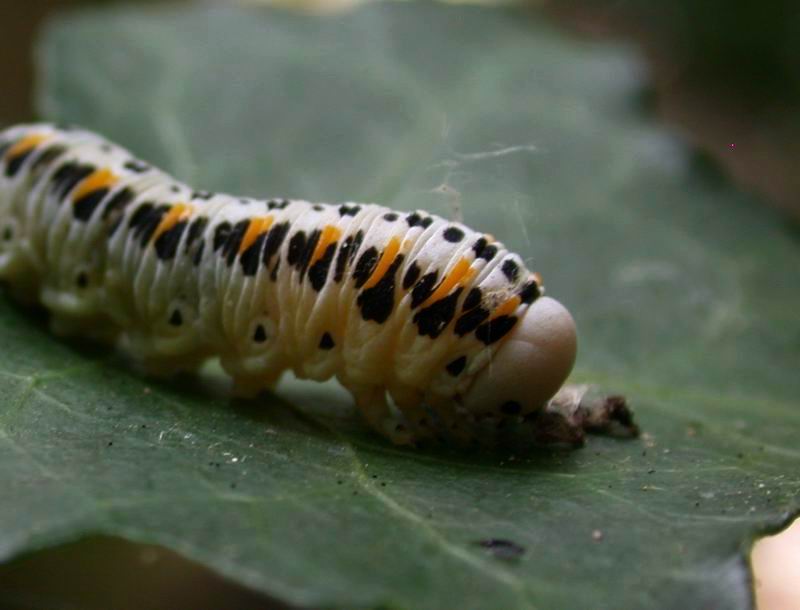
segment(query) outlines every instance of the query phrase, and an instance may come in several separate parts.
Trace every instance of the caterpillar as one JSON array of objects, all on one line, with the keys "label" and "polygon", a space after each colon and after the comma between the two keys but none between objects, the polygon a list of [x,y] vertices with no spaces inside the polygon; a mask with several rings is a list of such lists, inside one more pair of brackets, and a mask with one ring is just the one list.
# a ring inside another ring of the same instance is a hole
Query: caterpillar
[{"label": "caterpillar", "polygon": [[239,393],[252,396],[272,387],[289,368],[299,377],[320,381],[335,377],[353,395],[356,406],[373,429],[402,445],[444,436],[473,442],[479,428],[500,429],[508,423],[529,422],[540,438],[581,441],[584,428],[602,427],[614,419],[631,428],[630,414],[620,401],[603,401],[600,409],[582,404],[582,398],[553,398],[570,372],[576,355],[576,327],[566,308],[544,295],[542,279],[493,237],[423,211],[401,212],[374,204],[321,204],[289,199],[261,200],[197,191],[88,130],[44,124],[17,125],[0,132],[0,276],[19,300],[42,304],[50,313],[51,328],[59,335],[87,337],[117,345],[152,372],[192,371],[210,357],[217,357]]}]

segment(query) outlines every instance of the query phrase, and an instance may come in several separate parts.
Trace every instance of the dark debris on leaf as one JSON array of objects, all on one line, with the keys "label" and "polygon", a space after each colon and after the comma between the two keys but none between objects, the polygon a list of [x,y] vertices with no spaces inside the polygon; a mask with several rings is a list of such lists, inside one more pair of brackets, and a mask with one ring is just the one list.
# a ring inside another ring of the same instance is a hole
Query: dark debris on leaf
[{"label": "dark debris on leaf", "polygon": [[492,555],[500,559],[511,560],[520,558],[525,552],[524,547],[512,541],[506,539],[490,538],[478,541],[477,544],[490,551]]}]

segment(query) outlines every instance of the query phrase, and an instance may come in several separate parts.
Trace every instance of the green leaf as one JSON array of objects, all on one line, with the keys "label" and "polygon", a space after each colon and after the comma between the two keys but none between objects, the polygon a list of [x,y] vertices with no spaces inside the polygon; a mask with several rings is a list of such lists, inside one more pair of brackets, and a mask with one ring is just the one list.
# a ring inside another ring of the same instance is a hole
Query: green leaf
[{"label": "green leaf", "polygon": [[[210,378],[159,383],[140,377],[121,361],[58,341],[4,297],[0,306],[0,389],[5,396],[0,413],[0,558],[96,532],[166,545],[235,579],[294,604],[331,607],[454,608],[747,608],[753,606],[746,554],[755,535],[778,527],[798,506],[800,318],[797,314],[800,250],[796,231],[695,163],[690,152],[636,105],[644,77],[632,50],[572,40],[523,11],[387,3],[324,19],[266,10],[112,10],[65,17],[51,24],[41,45],[41,107],[45,118],[92,127],[202,188],[252,195],[383,202],[403,209],[426,208],[448,216],[452,190],[457,191],[468,223],[498,236],[542,271],[549,291],[575,314],[582,343],[575,377],[627,394],[646,435],[635,441],[593,438],[584,449],[500,457],[396,449],[366,432],[348,414],[349,399],[334,386],[287,382],[274,397],[254,403],[230,402]],[[526,549],[522,555],[492,552],[479,541],[506,539]]]}]

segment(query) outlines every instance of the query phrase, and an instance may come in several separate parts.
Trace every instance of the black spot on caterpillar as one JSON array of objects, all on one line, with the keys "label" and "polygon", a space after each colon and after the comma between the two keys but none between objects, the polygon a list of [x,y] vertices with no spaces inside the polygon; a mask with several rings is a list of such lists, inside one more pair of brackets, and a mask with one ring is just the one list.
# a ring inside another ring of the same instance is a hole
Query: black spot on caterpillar
[{"label": "black spot on caterpillar", "polygon": [[423,228],[428,228],[434,221],[433,217],[425,217],[421,216],[419,212],[414,212],[406,217],[406,221],[409,227],[419,226]]},{"label": "black spot on caterpillar", "polygon": [[336,261],[336,266],[334,278],[336,282],[341,282],[343,278],[346,267],[351,264],[363,241],[363,233],[360,229],[355,235],[351,235],[346,238],[339,249]]},{"label": "black spot on caterpillar", "polygon": [[259,324],[256,328],[254,333],[253,340],[257,343],[264,343],[268,338],[265,331],[264,326]]},{"label": "black spot on caterpillar", "polygon": [[[551,414],[548,402],[569,373],[575,356],[575,332],[571,317],[559,303],[543,295],[542,281],[492,237],[422,211],[399,212],[374,204],[325,204],[283,199],[262,201],[194,190],[99,136],[80,129],[63,130],[47,123],[13,127],[0,133],[0,278],[21,289],[35,277],[34,295],[49,309],[55,328],[106,338],[109,321],[134,358],[176,371],[193,369],[209,354],[216,354],[238,387],[252,394],[273,384],[288,367],[299,377],[323,380],[335,375],[351,393],[369,425],[399,444],[441,437],[470,442],[477,421],[545,421],[534,416],[545,412],[573,430],[569,417]],[[56,273],[38,273],[41,264],[73,279],[59,283]],[[436,411],[436,417],[421,416],[425,408]],[[68,205],[71,213],[54,213]],[[46,212],[26,215],[28,209]]]},{"label": "black spot on caterpillar", "polygon": [[519,271],[519,267],[517,263],[510,259],[506,259],[502,264],[502,271],[511,282],[515,282],[517,280]]},{"label": "black spot on caterpillar", "polygon": [[466,356],[461,356],[447,364],[446,368],[449,373],[454,376],[459,376],[464,369],[466,362]]},{"label": "black spot on caterpillar", "polygon": [[482,237],[477,240],[473,246],[473,250],[476,257],[491,261],[497,253],[497,249],[495,245],[490,245],[485,237]]},{"label": "black spot on caterpillar", "polygon": [[464,232],[460,229],[456,227],[447,227],[443,233],[443,236],[446,241],[453,243],[457,243],[461,241],[464,237]]},{"label": "black spot on caterpillar", "polygon": [[378,282],[374,285],[363,290],[358,297],[356,302],[361,311],[363,320],[372,320],[380,324],[384,323],[390,316],[394,306],[395,296],[395,276],[405,257],[400,253],[394,260]]},{"label": "black spot on caterpillar", "polygon": [[124,165],[125,168],[135,173],[144,173],[150,170],[150,166],[149,165],[141,161],[134,159],[125,162]]},{"label": "black spot on caterpillar", "polygon": [[329,332],[325,332],[322,336],[319,343],[319,348],[325,350],[329,350],[335,348],[335,343]]},{"label": "black spot on caterpillar", "polygon": [[459,287],[456,291],[424,308],[415,314],[412,320],[417,325],[420,335],[429,337],[433,339],[439,337],[452,320],[456,312],[457,303],[463,289]]},{"label": "black spot on caterpillar", "polygon": [[240,257],[240,262],[243,274],[247,276],[255,276],[258,270],[262,247],[263,248],[266,238],[266,233],[261,233],[253,243],[243,251]]},{"label": "black spot on caterpillar", "polygon": [[482,298],[482,294],[480,288],[474,287],[470,291],[464,301],[463,306],[464,311],[472,309],[476,307],[480,304]]}]

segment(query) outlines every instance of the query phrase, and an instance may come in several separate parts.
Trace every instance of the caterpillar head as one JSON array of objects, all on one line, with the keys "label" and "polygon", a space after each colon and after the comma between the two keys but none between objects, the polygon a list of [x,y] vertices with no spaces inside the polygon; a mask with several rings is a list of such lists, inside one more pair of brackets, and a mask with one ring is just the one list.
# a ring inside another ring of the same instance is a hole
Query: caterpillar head
[{"label": "caterpillar head", "polygon": [[493,356],[491,363],[480,371],[463,398],[463,405],[473,413],[499,412],[505,415],[527,414],[540,409],[558,390],[569,375],[575,360],[577,347],[575,324],[569,312],[557,301],[548,297],[541,297],[532,304]]}]

